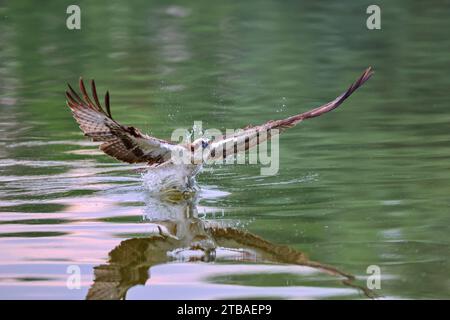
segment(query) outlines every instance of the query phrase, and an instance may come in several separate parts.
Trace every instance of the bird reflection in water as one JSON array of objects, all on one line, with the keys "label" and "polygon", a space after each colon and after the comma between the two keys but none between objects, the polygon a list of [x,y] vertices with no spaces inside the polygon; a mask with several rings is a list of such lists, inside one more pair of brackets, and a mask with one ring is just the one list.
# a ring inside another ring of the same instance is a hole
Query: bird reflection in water
[{"label": "bird reflection in water", "polygon": [[278,245],[268,241],[254,234],[236,227],[225,224],[219,220],[208,220],[200,218],[197,211],[197,200],[195,194],[177,194],[169,193],[160,197],[149,196],[146,201],[145,212],[151,223],[156,225],[155,231],[145,237],[133,238],[125,240],[109,252],[109,259],[107,263],[94,267],[94,281],[87,294],[87,299],[125,299],[129,289],[138,285],[144,285],[150,278],[150,269],[154,266],[171,262],[194,262],[198,261],[207,262],[236,261],[244,263],[270,263],[305,266],[330,274],[338,279],[346,286],[358,289],[367,297],[371,298],[375,297],[374,293],[365,287],[355,284],[355,277],[332,266],[309,260],[307,256],[302,252],[285,245]]}]

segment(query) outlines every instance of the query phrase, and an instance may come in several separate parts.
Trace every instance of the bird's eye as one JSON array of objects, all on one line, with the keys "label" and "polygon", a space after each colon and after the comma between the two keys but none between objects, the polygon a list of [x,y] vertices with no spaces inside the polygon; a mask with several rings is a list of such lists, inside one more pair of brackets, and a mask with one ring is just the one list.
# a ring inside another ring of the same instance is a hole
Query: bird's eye
[{"label": "bird's eye", "polygon": [[209,144],[207,141],[203,140],[202,141],[202,148],[207,148]]}]

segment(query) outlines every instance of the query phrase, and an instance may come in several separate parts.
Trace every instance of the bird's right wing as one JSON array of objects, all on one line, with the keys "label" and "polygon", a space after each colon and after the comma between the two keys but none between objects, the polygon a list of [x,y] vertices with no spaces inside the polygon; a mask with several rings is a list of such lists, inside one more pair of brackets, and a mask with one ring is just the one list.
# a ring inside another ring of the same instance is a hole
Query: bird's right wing
[{"label": "bird's right wing", "polygon": [[179,147],[170,142],[152,137],[142,133],[135,127],[121,125],[112,118],[110,108],[108,91],[105,96],[105,102],[106,112],[102,107],[98,98],[94,81],[91,81],[92,99],[88,96],[83,82],[80,77],[79,85],[83,98],[81,98],[73,88],[69,85],[69,90],[66,91],[67,103],[71,110],[75,119],[86,136],[90,137],[94,141],[101,141],[100,149],[107,154],[119,160],[129,163],[137,163],[160,164],[170,159],[172,150]]}]

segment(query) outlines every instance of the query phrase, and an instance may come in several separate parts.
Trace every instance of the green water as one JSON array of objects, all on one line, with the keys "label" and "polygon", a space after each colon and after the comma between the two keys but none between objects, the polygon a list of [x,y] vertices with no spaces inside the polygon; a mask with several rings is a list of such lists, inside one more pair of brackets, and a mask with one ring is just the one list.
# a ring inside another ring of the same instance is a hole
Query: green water
[{"label": "green water", "polygon": [[[110,90],[113,114],[121,123],[134,125],[159,138],[169,138],[174,128],[191,128],[195,120],[203,120],[204,128],[237,128],[295,114],[334,99],[369,65],[374,67],[376,75],[337,111],[301,124],[280,136],[280,170],[276,176],[261,176],[259,165],[210,167],[197,178],[202,189],[196,206],[202,222],[227,224],[278,245],[285,245],[305,253],[309,258],[358,276],[358,285],[364,285],[368,265],[381,267],[381,289],[376,294],[389,298],[449,298],[450,159],[450,74],[449,2],[379,1],[382,11],[382,30],[367,30],[365,9],[372,1],[317,2],[293,1],[197,1],[193,2],[129,1],[79,2],[82,13],[82,30],[70,31],[65,27],[66,9],[71,1],[13,1],[0,4],[0,298],[43,298],[84,299],[94,278],[94,267],[107,263],[109,253],[122,242],[130,245],[120,263],[127,264],[136,249],[142,261],[155,257],[155,262],[144,263],[139,274],[150,273],[152,278],[131,284],[126,297],[139,299],[182,298],[364,298],[361,292],[338,281],[336,277],[288,263],[220,259],[212,262],[170,260],[164,246],[154,249],[147,240],[155,225],[150,219],[172,208],[155,208],[142,187],[142,179],[136,168],[105,157],[81,134],[65,104],[64,92],[67,82],[76,83],[78,77],[95,78],[100,92]],[[67,289],[68,265],[81,268],[81,289]],[[120,276],[133,278],[135,267],[122,267]]]}]

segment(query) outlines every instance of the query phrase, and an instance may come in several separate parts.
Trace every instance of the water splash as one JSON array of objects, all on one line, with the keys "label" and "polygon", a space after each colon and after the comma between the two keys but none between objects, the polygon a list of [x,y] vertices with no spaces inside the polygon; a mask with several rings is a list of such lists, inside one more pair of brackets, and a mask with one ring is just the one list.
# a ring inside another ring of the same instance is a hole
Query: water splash
[{"label": "water splash", "polygon": [[195,179],[195,175],[199,172],[201,168],[196,166],[172,165],[164,165],[162,166],[152,168],[142,174],[143,185],[146,191],[151,195],[165,198],[166,200],[177,201],[190,198],[200,189]]}]

